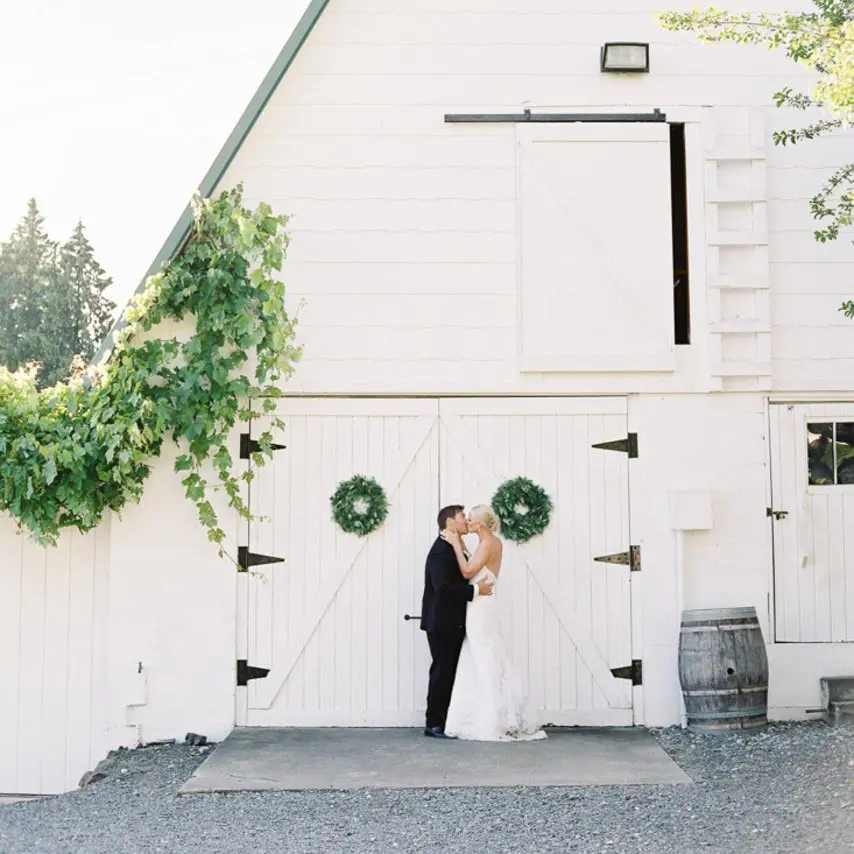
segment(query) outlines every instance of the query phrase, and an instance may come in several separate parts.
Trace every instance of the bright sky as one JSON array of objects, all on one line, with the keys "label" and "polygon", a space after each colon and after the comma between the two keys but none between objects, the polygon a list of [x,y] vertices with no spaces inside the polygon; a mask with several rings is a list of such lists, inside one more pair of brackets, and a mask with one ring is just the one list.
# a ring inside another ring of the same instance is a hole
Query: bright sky
[{"label": "bright sky", "polygon": [[65,241],[78,218],[82,218],[99,260],[115,283],[113,299],[121,303],[131,294],[291,32],[307,0],[147,0],[142,4],[115,0],[1,0],[0,5],[0,240],[6,239],[25,212],[28,198],[35,196],[51,238]]}]

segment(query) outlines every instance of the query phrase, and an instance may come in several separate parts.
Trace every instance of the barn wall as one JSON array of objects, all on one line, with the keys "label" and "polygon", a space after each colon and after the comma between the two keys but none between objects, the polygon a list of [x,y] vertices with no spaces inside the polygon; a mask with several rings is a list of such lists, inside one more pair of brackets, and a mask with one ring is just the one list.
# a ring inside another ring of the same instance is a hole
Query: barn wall
[{"label": "barn wall", "polygon": [[[850,329],[834,309],[854,267],[849,245],[813,246],[806,200],[823,174],[817,167],[841,162],[850,139],[780,150],[770,143],[771,129],[792,119],[769,105],[771,93],[786,85],[805,86],[805,75],[781,56],[730,46],[698,46],[691,36],[664,33],[640,0],[624,0],[617,15],[587,0],[564,12],[547,3],[519,4],[392,2],[388,0],[332,0],[233,162],[223,185],[244,181],[249,201],[264,199],[293,216],[291,249],[285,272],[294,306],[302,301],[300,334],[307,351],[290,388],[304,392],[555,393],[851,388],[854,374],[845,359]],[[693,344],[677,349],[676,372],[655,374],[520,373],[518,364],[517,327],[519,265],[515,127],[509,124],[446,125],[444,112],[518,111],[525,107],[557,109],[663,108],[673,120],[688,122]],[[650,41],[652,72],[639,77],[599,73],[598,46],[617,37]]]},{"label": "barn wall", "polygon": [[[770,534],[765,513],[766,467],[764,403],[761,394],[742,395],[641,396],[630,398],[630,428],[638,433],[639,456],[631,473],[633,542],[641,544],[643,568],[636,582],[641,585],[642,657],[644,664],[644,720],[647,725],[667,725],[679,722],[680,702],[677,661],[681,609],[755,605],[768,641],[767,594],[769,589]],[[704,501],[711,505],[711,513],[701,512]],[[678,539],[683,538],[681,565]]]},{"label": "barn wall", "polygon": [[[836,242],[824,244],[816,242],[812,234],[821,224],[810,216],[808,201],[831,175],[837,166],[850,160],[854,145],[854,131],[818,140],[794,147],[775,148],[769,158],[768,179],[769,214],[768,220],[773,296],[771,303],[772,319],[772,351],[774,366],[774,389],[780,391],[837,391],[854,389],[854,323],[838,311],[841,301],[851,298],[854,279],[854,230],[847,228]],[[798,116],[778,119],[777,126],[798,126]]]},{"label": "barn wall", "polygon": [[[557,10],[553,3],[474,0],[463,5],[449,0],[332,0],[227,173],[224,185],[244,182],[250,202],[263,199],[291,215],[293,240],[285,272],[293,304],[301,306],[299,334],[306,355],[288,389],[292,393],[537,394],[629,393],[643,450],[632,486],[632,508],[645,548],[643,645],[647,723],[677,720],[676,650],[680,591],[684,607],[755,604],[770,641],[771,529],[765,513],[769,479],[765,393],[775,391],[807,395],[854,390],[849,353],[854,327],[835,310],[848,291],[854,261],[847,239],[826,247],[814,243],[807,200],[835,165],[846,162],[851,136],[784,148],[772,146],[771,132],[800,118],[771,107],[771,94],[784,86],[805,89],[808,77],[782,56],[733,46],[709,46],[660,30],[645,3],[623,0],[616,11],[585,0]],[[516,132],[512,125],[447,125],[444,112],[517,112],[525,107],[563,110],[661,109],[686,127],[693,344],[677,348],[675,372],[654,374],[521,373],[518,361],[519,256]],[[786,716],[817,703],[818,675],[839,665],[840,648],[773,646],[771,705]],[[600,44],[617,39],[650,41],[652,72],[643,76],[602,75],[597,68]],[[685,490],[711,503],[712,528],[677,534],[671,503]],[[777,10],[780,2],[743,2],[727,8]],[[676,573],[680,542],[684,572]]]},{"label": "barn wall", "polygon": [[[660,30],[642,0],[622,0],[618,10],[583,0],[560,12],[551,1],[491,0],[333,0],[232,163],[222,186],[244,181],[248,203],[265,200],[292,216],[292,247],[284,272],[294,308],[303,301],[298,332],[306,354],[287,391],[326,394],[630,394],[630,421],[642,444],[631,478],[633,540],[642,544],[644,569],[637,579],[637,640],[645,664],[643,720],[651,726],[677,722],[680,714],[676,659],[680,608],[754,604],[770,641],[771,539],[767,517],[767,422],[764,391],[801,395],[854,391],[850,352],[854,327],[836,311],[854,272],[850,243],[815,245],[806,200],[851,147],[851,136],[783,149],[771,146],[770,131],[791,118],[768,106],[771,93],[786,85],[802,88],[806,78],[781,57],[729,46],[709,47]],[[171,448],[153,470],[143,500],[87,537],[65,535],[59,549],[44,552],[16,536],[8,519],[0,524],[0,678],[15,689],[0,694],[0,791],[47,792],[69,789],[109,748],[200,732],[221,739],[235,721],[234,659],[237,616],[235,568],[208,543],[173,471]],[[447,125],[443,113],[525,109],[661,109],[688,126],[693,343],[677,350],[676,371],[657,374],[520,373],[517,361],[518,257],[516,138],[513,125]],[[772,714],[793,717],[818,704],[818,676],[843,670],[845,647],[829,645],[770,645]],[[620,38],[651,43],[652,74],[635,77],[599,73],[599,45]],[[696,502],[696,518],[686,522],[673,507],[682,500]],[[777,9],[780,3],[750,0],[729,7]]]},{"label": "barn wall", "polygon": [[[109,662],[110,686],[108,709],[110,747],[125,746],[172,738],[182,740],[188,731],[203,734],[210,739],[221,739],[230,731],[235,719],[236,566],[226,557],[221,559],[199,522],[195,505],[185,497],[180,475],[173,472],[174,460],[182,450],[169,439],[163,443],[161,457],[154,462],[140,502],[126,506],[112,522],[110,536]],[[208,492],[226,535],[225,551],[235,559],[238,520],[220,493]],[[136,337],[138,343],[160,336],[185,341],[192,335],[192,320],[166,321]],[[238,469],[239,427],[228,440]],[[216,482],[216,475],[211,467],[205,472],[209,482]]]},{"label": "barn wall", "polygon": [[[115,519],[111,530],[110,661],[112,688],[110,699],[111,740],[117,745],[171,738],[183,739],[190,730],[219,740],[229,732],[234,722],[236,571],[232,562],[220,558],[198,521],[195,506],[184,497],[180,477],[171,470],[177,450],[168,444],[148,480],[142,501],[124,510],[121,520]],[[236,533],[237,520],[212,496],[227,532]],[[233,536],[226,547],[234,555]]]},{"label": "barn wall", "polygon": [[[190,730],[218,740],[228,734],[235,721],[236,569],[228,559],[220,559],[197,520],[195,507],[184,496],[179,477],[171,470],[177,452],[168,444],[161,459],[155,463],[140,504],[127,507],[120,518],[108,516],[99,528],[86,536],[65,532],[56,548],[41,549],[19,533],[9,517],[0,518],[0,679],[6,688],[0,694],[0,793],[49,794],[75,789],[84,772],[95,767],[109,750],[167,738],[183,739]],[[227,550],[233,555],[238,520],[213,496],[229,536]]]},{"label": "barn wall", "polygon": [[[644,675],[644,722],[648,725],[676,724],[679,720],[680,704],[677,663],[681,609],[754,606],[757,611],[770,660],[769,714],[775,718],[804,718],[806,709],[820,707],[819,677],[850,673],[851,645],[774,643],[772,543],[771,522],[766,515],[769,489],[768,418],[763,394],[723,395],[643,396],[630,398],[630,428],[638,432],[639,456],[632,470],[632,540],[642,545],[643,570],[640,574]],[[708,499],[710,514],[701,508]]]},{"label": "barn wall", "polygon": [[58,793],[76,787],[82,774],[96,764],[107,751],[108,646],[107,641],[110,529],[109,521],[88,535],[65,532],[56,548],[42,549],[20,534],[8,516],[0,518],[0,684],[0,792],[29,794]]}]

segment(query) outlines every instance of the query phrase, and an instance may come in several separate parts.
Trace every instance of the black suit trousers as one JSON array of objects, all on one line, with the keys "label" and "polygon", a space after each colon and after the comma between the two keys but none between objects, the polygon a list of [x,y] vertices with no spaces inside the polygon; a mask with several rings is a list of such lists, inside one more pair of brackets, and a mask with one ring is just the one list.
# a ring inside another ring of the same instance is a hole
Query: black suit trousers
[{"label": "black suit trousers", "polygon": [[432,662],[429,673],[429,683],[427,699],[426,724],[427,728],[438,727],[444,730],[462,645],[464,638],[464,630],[450,632],[428,632],[427,636],[432,658]]}]

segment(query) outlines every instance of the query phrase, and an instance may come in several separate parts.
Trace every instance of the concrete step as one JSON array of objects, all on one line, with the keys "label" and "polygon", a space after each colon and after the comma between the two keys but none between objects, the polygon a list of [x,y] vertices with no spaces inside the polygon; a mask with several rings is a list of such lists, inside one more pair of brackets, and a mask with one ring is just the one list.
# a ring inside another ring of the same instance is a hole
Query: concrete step
[{"label": "concrete step", "polygon": [[823,677],[820,679],[822,704],[826,709],[829,703],[834,702],[841,702],[854,701],[854,676],[838,676],[836,677]]},{"label": "concrete step", "polygon": [[854,727],[854,701],[831,701],[828,706],[827,719],[828,726],[839,726]]}]

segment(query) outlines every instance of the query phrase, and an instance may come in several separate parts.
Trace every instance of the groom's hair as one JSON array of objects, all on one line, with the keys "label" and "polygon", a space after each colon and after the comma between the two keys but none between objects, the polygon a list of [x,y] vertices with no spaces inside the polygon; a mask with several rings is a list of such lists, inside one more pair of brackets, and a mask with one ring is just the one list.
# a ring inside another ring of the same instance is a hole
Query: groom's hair
[{"label": "groom's hair", "polygon": [[464,511],[464,505],[450,505],[440,510],[437,519],[438,527],[440,531],[444,530],[448,519],[453,519],[459,512]]}]

